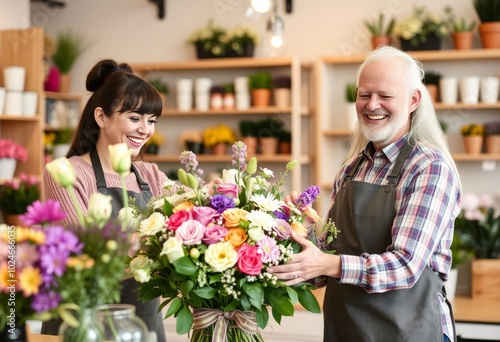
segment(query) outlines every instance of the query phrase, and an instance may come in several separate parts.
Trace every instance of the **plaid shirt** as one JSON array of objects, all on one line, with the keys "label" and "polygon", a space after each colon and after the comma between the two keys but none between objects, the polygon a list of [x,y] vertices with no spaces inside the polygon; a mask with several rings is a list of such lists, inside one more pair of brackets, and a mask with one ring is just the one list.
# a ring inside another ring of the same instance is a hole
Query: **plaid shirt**
[{"label": "plaid shirt", "polygon": [[[340,255],[342,263],[342,275],[338,282],[362,287],[369,293],[377,293],[400,289],[411,288],[418,279],[427,265],[445,280],[448,278],[448,272],[451,266],[451,253],[450,248],[453,236],[455,218],[460,213],[460,192],[459,183],[451,167],[439,151],[425,146],[419,146],[412,151],[403,169],[402,176],[396,189],[396,215],[392,228],[392,243],[383,254]],[[382,185],[386,183],[386,178],[390,173],[405,140],[405,136],[380,151],[375,151],[373,144],[369,143],[362,152],[364,159],[353,179],[353,180]],[[453,324],[449,309],[442,294],[438,293],[440,304],[443,332],[453,340]],[[353,158],[338,174],[335,181],[332,197],[332,203],[343,184],[345,176],[349,172],[357,158]]]}]

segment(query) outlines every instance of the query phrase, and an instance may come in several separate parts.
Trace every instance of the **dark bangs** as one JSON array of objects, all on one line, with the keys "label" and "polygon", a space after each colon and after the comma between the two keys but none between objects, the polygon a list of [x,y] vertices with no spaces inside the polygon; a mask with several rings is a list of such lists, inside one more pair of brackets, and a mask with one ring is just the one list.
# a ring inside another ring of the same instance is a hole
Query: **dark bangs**
[{"label": "dark bangs", "polygon": [[162,109],[162,100],[156,89],[147,82],[137,77],[131,77],[122,89],[122,97],[123,99],[121,107],[116,110],[121,113],[128,112],[135,112],[139,114],[152,114],[157,117],[161,115]]}]

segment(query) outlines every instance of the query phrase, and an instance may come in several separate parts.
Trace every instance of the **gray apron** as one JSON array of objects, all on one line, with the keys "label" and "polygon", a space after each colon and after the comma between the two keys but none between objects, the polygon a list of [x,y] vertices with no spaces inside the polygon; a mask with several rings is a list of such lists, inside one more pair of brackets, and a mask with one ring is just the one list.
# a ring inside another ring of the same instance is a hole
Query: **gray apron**
[{"label": "gray apron", "polygon": [[[412,288],[369,294],[363,288],[349,284],[342,284],[333,278],[329,277],[324,300],[324,341],[332,342],[361,341],[391,341],[406,342],[410,341],[421,342],[444,341],[439,306],[438,292],[444,288],[442,279],[427,266],[420,278]],[[407,141],[399,155],[392,171],[387,180],[387,185],[378,185],[352,180],[363,159],[363,155],[358,159],[346,177],[343,187],[339,191],[328,215],[342,231],[333,242],[333,248],[337,254],[360,255],[364,252],[372,254],[383,254],[391,243],[391,228],[396,215],[395,206],[395,193],[394,189],[398,182],[401,169],[412,150],[412,146]]]},{"label": "gray apron", "polygon": [[[146,302],[138,300],[138,293],[139,283],[132,278],[130,278],[121,282],[122,288],[120,297],[121,299],[120,303],[134,305],[136,309],[136,315],[146,323],[149,331],[156,331],[158,342],[165,342],[166,338],[161,313],[158,313],[158,308],[160,304],[159,298]],[[97,182],[97,186],[100,193],[112,196],[112,212],[111,217],[117,217],[120,209],[124,207],[122,188],[109,188],[107,187],[101,163],[96,150],[93,150],[90,154],[92,164]],[[135,174],[142,191],[139,193],[127,190],[128,198],[135,198],[135,204],[139,207],[146,207],[152,195],[150,188],[148,183],[142,180],[135,166],[132,164],[131,171]],[[42,334],[50,334],[57,335],[59,326],[61,322],[59,319],[42,323]]]}]

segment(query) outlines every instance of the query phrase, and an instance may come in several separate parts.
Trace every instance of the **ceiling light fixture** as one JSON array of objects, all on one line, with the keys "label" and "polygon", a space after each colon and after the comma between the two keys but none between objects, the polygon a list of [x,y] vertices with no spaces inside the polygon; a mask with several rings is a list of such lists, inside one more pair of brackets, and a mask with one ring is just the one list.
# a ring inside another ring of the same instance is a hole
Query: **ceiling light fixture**
[{"label": "ceiling light fixture", "polygon": [[284,23],[282,19],[277,12],[277,0],[275,0],[274,5],[273,12],[267,21],[267,25],[266,32],[265,36],[263,40],[263,54],[268,56],[273,57],[279,56],[283,54],[286,46],[286,41],[284,35]]}]

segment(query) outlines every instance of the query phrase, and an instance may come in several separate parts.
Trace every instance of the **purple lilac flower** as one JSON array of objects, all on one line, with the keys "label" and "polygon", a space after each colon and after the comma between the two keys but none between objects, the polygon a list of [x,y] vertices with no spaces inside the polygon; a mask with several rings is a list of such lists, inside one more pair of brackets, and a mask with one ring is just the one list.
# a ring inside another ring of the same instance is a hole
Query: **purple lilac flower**
[{"label": "purple lilac flower", "polygon": [[43,203],[41,201],[37,200],[27,207],[27,212],[20,216],[25,225],[30,226],[38,224],[47,224],[53,222],[58,221],[66,217],[66,213],[61,210],[60,203],[54,200],[48,200]]},{"label": "purple lilac flower", "polygon": [[289,221],[290,217],[285,213],[281,211],[277,210],[273,212],[273,213],[277,219],[281,219],[285,221]]},{"label": "purple lilac flower", "polygon": [[224,212],[227,209],[231,208],[235,208],[235,204],[233,199],[230,197],[224,195],[218,194],[213,196],[210,199],[210,206],[215,209],[220,213]]},{"label": "purple lilac flower", "polygon": [[183,151],[180,156],[179,159],[181,163],[182,164],[183,164],[186,172],[189,173],[196,175],[198,181],[201,187],[204,183],[203,179],[198,176],[202,174],[203,174],[203,170],[199,169],[197,169],[198,167],[198,162],[195,154],[191,151]]},{"label": "purple lilac flower", "polygon": [[283,241],[289,238],[290,238],[292,229],[289,223],[286,221],[282,219],[277,219],[276,222],[276,226],[272,228],[273,232],[277,233],[276,234],[276,238],[281,241]]},{"label": "purple lilac flower", "polygon": [[247,147],[244,143],[239,141],[239,142],[234,143],[232,146],[232,166],[236,165],[237,166],[239,171],[242,172],[246,170],[246,166],[247,166],[245,161],[247,154]]},{"label": "purple lilac flower", "polygon": [[41,313],[55,308],[58,306],[62,299],[61,295],[53,291],[44,292],[46,291],[40,291],[34,298],[31,304],[31,306],[37,313]]},{"label": "purple lilac flower", "polygon": [[265,235],[256,245],[258,249],[257,251],[261,256],[262,261],[265,263],[273,263],[277,261],[280,254],[280,250],[275,240],[269,236]]},{"label": "purple lilac flower", "polygon": [[320,190],[318,186],[311,186],[304,190],[304,192],[299,196],[298,205],[301,206],[305,206],[315,202],[320,192]]}]

